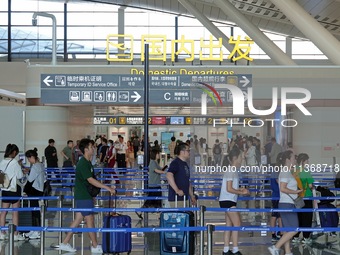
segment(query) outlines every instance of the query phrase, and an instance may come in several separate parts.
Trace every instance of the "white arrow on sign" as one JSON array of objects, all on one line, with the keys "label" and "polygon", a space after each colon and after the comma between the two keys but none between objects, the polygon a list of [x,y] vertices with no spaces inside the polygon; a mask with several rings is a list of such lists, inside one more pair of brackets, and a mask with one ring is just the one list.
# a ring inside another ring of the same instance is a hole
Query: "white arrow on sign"
[{"label": "white arrow on sign", "polygon": [[132,98],[136,99],[132,102],[137,102],[141,97],[141,95],[135,91],[134,90],[134,95],[131,95],[131,99]]},{"label": "white arrow on sign", "polygon": [[246,76],[242,76],[243,79],[239,82],[244,85],[241,86],[243,87],[246,87],[250,82],[250,81]]},{"label": "white arrow on sign", "polygon": [[50,77],[51,76],[47,76],[43,81],[46,85],[47,86],[51,86],[49,83],[54,81],[49,79]]}]

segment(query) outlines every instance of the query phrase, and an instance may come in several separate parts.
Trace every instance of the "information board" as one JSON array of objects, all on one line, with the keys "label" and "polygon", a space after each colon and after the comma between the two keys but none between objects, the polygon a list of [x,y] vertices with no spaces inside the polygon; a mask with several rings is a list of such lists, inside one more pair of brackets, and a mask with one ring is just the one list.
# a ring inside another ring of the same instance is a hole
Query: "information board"
[{"label": "information board", "polygon": [[[244,116],[240,117],[230,116],[225,117],[217,116],[191,116],[193,117],[185,116],[150,116],[148,119],[148,124],[151,125],[204,125],[212,125],[214,121],[220,123],[227,123],[225,122],[233,123],[233,125],[243,125],[247,122],[251,120],[256,120],[257,118],[250,116]],[[94,116],[93,119],[93,124],[96,125],[140,125],[144,124],[144,116]],[[255,121],[251,124],[256,125],[258,124]]]},{"label": "information board", "polygon": [[[47,105],[69,105],[86,104],[99,105],[103,104],[110,105],[143,105],[144,101],[144,76],[140,75],[106,74],[94,74],[90,75],[76,74],[41,74],[41,103]],[[218,94],[222,103],[232,102],[232,98],[229,90],[222,86],[227,84],[234,85],[245,91],[247,88],[252,86],[252,74],[238,74],[235,75],[151,75],[149,81],[150,87],[149,96],[150,105],[191,105],[200,104],[202,93],[209,93],[210,89],[214,88]],[[212,100],[208,100],[208,104],[213,105]]]}]

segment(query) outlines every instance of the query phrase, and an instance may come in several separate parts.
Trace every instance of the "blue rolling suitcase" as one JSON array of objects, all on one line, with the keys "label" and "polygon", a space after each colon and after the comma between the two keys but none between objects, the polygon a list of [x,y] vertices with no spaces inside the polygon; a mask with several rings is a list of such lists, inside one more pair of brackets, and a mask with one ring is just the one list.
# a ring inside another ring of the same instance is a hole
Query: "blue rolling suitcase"
[{"label": "blue rolling suitcase", "polygon": [[[124,252],[130,254],[132,247],[131,232],[103,232],[102,237],[102,245],[104,253],[111,253],[118,254]],[[103,224],[104,228],[118,229],[119,228],[131,228],[131,220],[130,216],[124,215],[119,215],[115,216],[109,215],[111,216],[105,216],[103,220]]]},{"label": "blue rolling suitcase", "polygon": [[[131,232],[103,232],[102,237],[102,244],[103,252],[106,253],[121,254],[119,253],[127,252],[129,255],[132,249],[132,245]],[[125,228],[131,228],[131,217],[127,215],[120,215],[112,215],[104,216],[103,221],[103,227],[112,229]],[[117,203],[115,195],[115,208]],[[111,197],[110,200],[111,203]]]},{"label": "blue rolling suitcase", "polygon": [[[168,231],[160,233],[160,254],[163,255],[174,254],[189,255],[193,255],[195,251],[194,236],[196,232],[190,231]],[[162,212],[160,216],[160,227],[165,228],[170,228],[185,227],[194,226],[194,213],[190,211],[186,211],[182,212]]]}]

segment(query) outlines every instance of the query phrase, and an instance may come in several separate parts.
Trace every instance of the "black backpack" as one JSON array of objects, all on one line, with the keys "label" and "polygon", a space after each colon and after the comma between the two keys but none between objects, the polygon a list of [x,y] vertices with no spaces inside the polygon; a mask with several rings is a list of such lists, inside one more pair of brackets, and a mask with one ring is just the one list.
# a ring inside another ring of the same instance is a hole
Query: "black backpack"
[{"label": "black backpack", "polygon": [[217,154],[221,154],[222,150],[220,145],[215,144],[213,149],[213,153],[219,155]]},{"label": "black backpack", "polygon": [[[321,193],[321,197],[335,197],[334,193],[329,190],[328,188],[323,188],[325,187],[318,186],[316,190]],[[322,205],[327,204],[329,204],[335,201],[336,200],[332,199],[324,200],[320,199],[320,203],[318,203]]]}]

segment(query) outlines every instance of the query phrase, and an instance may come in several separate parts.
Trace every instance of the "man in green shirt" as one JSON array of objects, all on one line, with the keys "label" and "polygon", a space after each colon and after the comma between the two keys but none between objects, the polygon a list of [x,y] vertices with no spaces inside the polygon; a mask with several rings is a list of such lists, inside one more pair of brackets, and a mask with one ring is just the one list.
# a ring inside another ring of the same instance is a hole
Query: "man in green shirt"
[{"label": "man in green shirt", "polygon": [[63,156],[63,167],[73,167],[74,163],[73,164],[72,150],[73,146],[73,142],[72,140],[68,140],[67,142],[67,146],[61,151],[61,155]]},{"label": "man in green shirt", "polygon": [[[75,203],[77,208],[94,208],[94,200],[88,192],[87,187],[90,184],[99,188],[105,189],[111,193],[111,194],[115,194],[115,189],[105,185],[95,179],[93,173],[94,169],[91,163],[92,156],[94,152],[94,142],[89,139],[82,139],[79,144],[79,148],[83,154],[83,157],[79,161],[76,167],[75,185],[74,194]],[[71,223],[70,228],[77,228],[85,217],[86,227],[89,228],[94,228],[94,219],[93,212],[85,211],[87,212],[76,212],[75,218],[73,222]],[[73,233],[69,232],[62,243],[60,243],[58,250],[61,250],[71,252],[77,252],[69,243]],[[102,248],[97,242],[96,234],[92,232],[88,233],[89,237],[92,243],[91,250],[92,253],[103,253]]]}]

